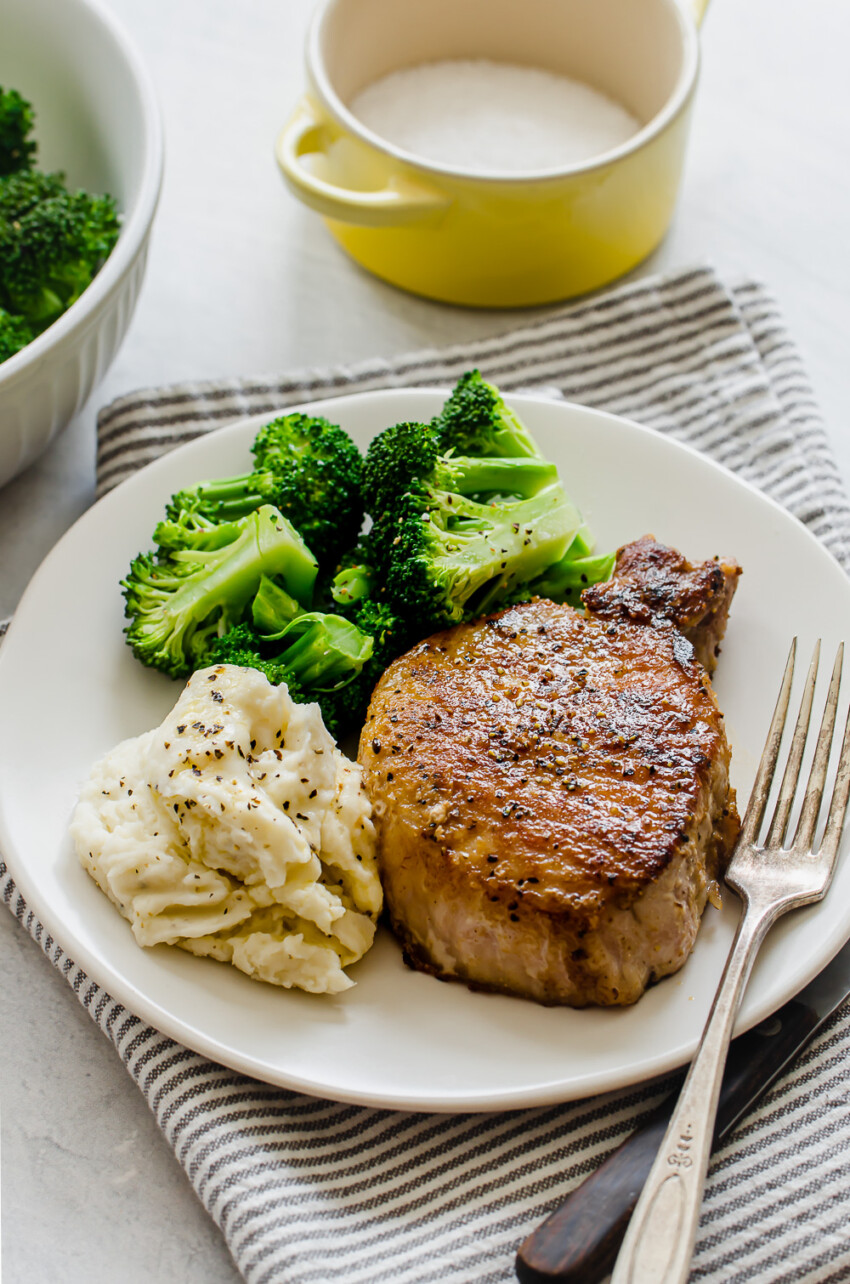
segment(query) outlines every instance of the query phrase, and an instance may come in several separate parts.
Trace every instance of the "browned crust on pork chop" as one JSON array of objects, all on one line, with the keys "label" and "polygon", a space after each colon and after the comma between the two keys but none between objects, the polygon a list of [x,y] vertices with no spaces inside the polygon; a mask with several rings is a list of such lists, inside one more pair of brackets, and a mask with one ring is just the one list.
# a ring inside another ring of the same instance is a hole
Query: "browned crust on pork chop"
[{"label": "browned crust on pork chop", "polygon": [[582,600],[588,609],[608,620],[626,619],[657,626],[667,621],[680,630],[694,646],[696,658],[712,673],[727,624],[730,607],[742,569],[734,559],[716,558],[699,563],[690,563],[680,552],[657,541],[653,535],[647,535],[619,549],[612,578],[607,582],[591,586],[582,593]]},{"label": "browned crust on pork chop", "polygon": [[607,621],[540,599],[428,638],[392,664],[376,686],[358,752],[374,807],[380,868],[391,919],[411,964],[443,977],[555,1004],[626,1004],[638,998],[648,982],[679,968],[692,947],[711,881],[723,871],[739,820],[728,778],[729,748],[714,692],[689,643],[674,629]]}]

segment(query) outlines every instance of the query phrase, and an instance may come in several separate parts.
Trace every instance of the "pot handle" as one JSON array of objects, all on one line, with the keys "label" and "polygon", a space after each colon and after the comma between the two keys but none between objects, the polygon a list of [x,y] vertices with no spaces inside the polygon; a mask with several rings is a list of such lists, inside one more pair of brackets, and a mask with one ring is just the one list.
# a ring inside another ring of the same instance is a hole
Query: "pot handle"
[{"label": "pot handle", "polygon": [[276,140],[275,155],[285,180],[302,201],[325,217],[338,221],[375,227],[400,225],[418,222],[448,208],[451,199],[434,187],[412,181],[402,174],[390,174],[382,188],[364,190],[336,185],[310,171],[302,162],[303,157],[312,154],[327,155],[328,144],[333,141],[328,123],[309,97],[303,97]]}]

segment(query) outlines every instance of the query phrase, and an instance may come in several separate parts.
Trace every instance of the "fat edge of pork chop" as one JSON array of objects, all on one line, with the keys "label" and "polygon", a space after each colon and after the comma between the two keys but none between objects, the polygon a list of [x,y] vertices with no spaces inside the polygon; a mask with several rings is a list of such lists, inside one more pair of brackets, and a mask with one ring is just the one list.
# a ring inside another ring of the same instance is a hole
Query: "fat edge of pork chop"
[{"label": "fat edge of pork chop", "polygon": [[714,692],[690,645],[673,629],[602,621],[542,599],[436,635],[396,660],[377,685],[359,748],[378,828],[378,856],[391,922],[411,965],[440,977],[558,1005],[627,1004],[637,1000],[649,983],[681,968],[693,946],[711,885],[723,870],[739,825],[729,774],[729,748]]},{"label": "fat edge of pork chop", "polygon": [[711,675],[715,668],[731,605],[742,569],[734,559],[716,557],[699,563],[691,563],[680,552],[657,541],[652,534],[620,547],[612,576],[608,581],[591,586],[582,593],[582,600],[587,609],[608,620],[627,619],[656,626],[672,624],[692,643],[697,659]]}]

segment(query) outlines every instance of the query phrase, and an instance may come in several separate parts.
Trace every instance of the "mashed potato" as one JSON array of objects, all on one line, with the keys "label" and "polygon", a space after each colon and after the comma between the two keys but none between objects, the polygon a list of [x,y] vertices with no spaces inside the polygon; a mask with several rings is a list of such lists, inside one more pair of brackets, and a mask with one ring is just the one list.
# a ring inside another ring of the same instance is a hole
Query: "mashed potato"
[{"label": "mashed potato", "polygon": [[257,671],[222,665],[195,672],[161,727],[120,744],[96,765],[75,809],[71,830],[81,863],[128,920],[140,945],[170,944],[229,963],[260,980],[319,993],[337,993],[353,985],[343,969],[361,957],[371,945],[383,899],[375,861],[375,835],[360,769],[339,751],[323,723],[317,705],[294,704],[284,686],[274,687]]}]

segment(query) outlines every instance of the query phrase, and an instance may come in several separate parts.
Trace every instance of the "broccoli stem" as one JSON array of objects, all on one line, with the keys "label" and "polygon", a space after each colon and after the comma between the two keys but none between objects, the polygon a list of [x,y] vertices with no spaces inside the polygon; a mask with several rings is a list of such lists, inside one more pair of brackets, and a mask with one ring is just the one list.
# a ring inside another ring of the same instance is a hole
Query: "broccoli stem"
[{"label": "broccoli stem", "polygon": [[179,492],[173,497],[168,512],[184,508],[201,513],[217,520],[238,520],[256,509],[264,502],[273,501],[276,489],[274,476],[268,472],[251,472],[228,478],[207,480],[188,490]]},{"label": "broccoli stem", "polygon": [[238,538],[240,527],[238,521],[215,523],[199,513],[183,510],[176,519],[166,519],[158,523],[153,532],[154,540],[161,552],[172,553],[178,550],[212,551],[226,546]]},{"label": "broccoli stem", "polygon": [[269,638],[280,636],[289,623],[304,612],[304,608],[294,598],[278,585],[267,575],[263,575],[252,605],[252,618],[255,629],[264,637]]},{"label": "broccoli stem", "polygon": [[222,550],[201,551],[195,550],[178,550],[172,555],[175,561],[197,564],[198,569],[179,584],[169,602],[170,612],[205,619],[216,607],[235,617],[239,615],[255,593],[264,570],[290,577],[288,563],[293,546],[284,528],[276,528],[284,537],[276,541],[270,538],[260,511],[258,521],[250,523],[236,541]]},{"label": "broccoli stem", "polygon": [[264,505],[256,510],[255,521],[249,523],[256,531],[258,564],[262,572],[270,576],[278,575],[287,591],[299,602],[310,603],[318,571],[316,560],[293,525],[272,505]]},{"label": "broccoli stem", "polygon": [[369,597],[374,587],[375,573],[370,566],[363,564],[348,567],[338,573],[333,579],[330,590],[332,599],[340,606],[351,606]]},{"label": "broccoli stem", "polygon": [[541,459],[526,459],[491,457],[480,458],[458,457],[450,455],[438,459],[431,477],[437,488],[471,497],[501,496],[506,497],[531,498],[558,480],[557,466]]}]

